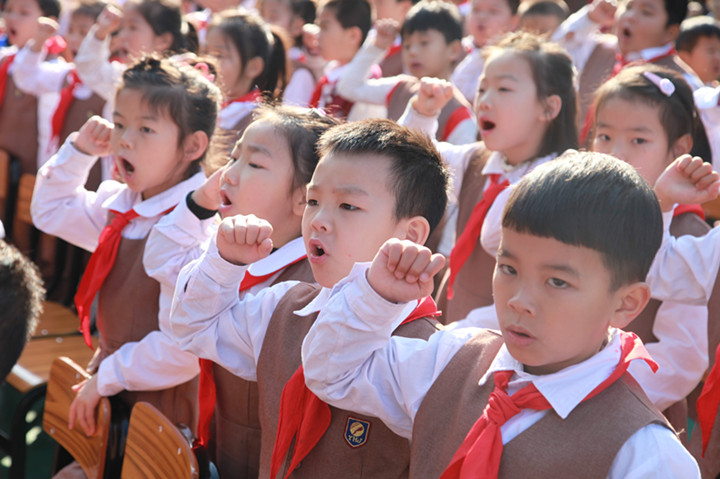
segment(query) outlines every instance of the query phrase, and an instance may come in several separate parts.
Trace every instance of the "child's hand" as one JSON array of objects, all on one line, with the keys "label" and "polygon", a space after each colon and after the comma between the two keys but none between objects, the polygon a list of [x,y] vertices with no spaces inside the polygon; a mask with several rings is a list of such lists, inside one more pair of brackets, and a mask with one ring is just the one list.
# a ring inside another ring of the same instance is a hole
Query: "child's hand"
[{"label": "child's hand", "polygon": [[617,2],[613,0],[594,0],[591,4],[588,11],[588,18],[595,23],[605,27],[611,27],[614,23],[615,15],[617,8]]},{"label": "child's hand", "polygon": [[445,263],[445,258],[440,254],[434,254],[427,248],[410,241],[393,238],[385,242],[375,257],[367,274],[367,278],[371,287],[386,300],[396,303],[407,302],[425,297],[432,294],[434,285],[433,276],[441,270]]},{"label": "child's hand", "polygon": [[73,391],[77,394],[70,407],[68,422],[69,429],[74,429],[76,422],[80,425],[85,432],[87,436],[92,436],[95,432],[95,416],[96,408],[102,396],[99,394],[97,386],[97,375],[93,375],[92,377],[72,387]]},{"label": "child's hand", "polygon": [[110,34],[116,31],[120,27],[123,16],[121,11],[117,8],[111,5],[107,5],[99,15],[95,23],[96,27],[95,34],[96,39],[102,41]]},{"label": "child's hand", "polygon": [[226,167],[223,167],[214,172],[210,177],[208,177],[204,184],[195,190],[192,194],[192,200],[201,207],[210,210],[217,210],[222,203],[222,199],[220,194],[221,178]]},{"label": "child's hand", "polygon": [[219,226],[216,239],[218,250],[222,258],[231,263],[238,265],[244,265],[253,263],[268,256],[272,251],[273,243],[270,237],[273,229],[270,223],[253,215],[237,215],[223,220]]},{"label": "child's hand", "polygon": [[78,135],[73,142],[73,146],[80,152],[87,155],[96,156],[104,156],[110,153],[110,136],[114,125],[100,116],[95,115],[86,121],[80,129]]},{"label": "child's hand", "polygon": [[399,26],[398,22],[392,19],[386,18],[377,20],[375,27],[377,33],[374,41],[374,45],[383,50],[390,48],[396,40],[399,29]]},{"label": "child's hand", "polygon": [[302,43],[309,55],[314,56],[320,55],[319,46],[319,26],[314,24],[308,23],[303,25],[302,34]]},{"label": "child's hand", "polygon": [[55,35],[60,25],[53,19],[46,17],[38,17],[35,34],[33,37],[33,42],[31,46],[31,51],[37,53],[41,51],[43,46],[48,39]]},{"label": "child's hand", "polygon": [[419,114],[431,117],[437,115],[453,96],[453,85],[448,81],[441,79],[426,77],[421,78],[420,88],[417,94],[411,101],[411,105]]},{"label": "child's hand", "polygon": [[654,189],[661,207],[664,212],[670,211],[675,203],[686,204],[703,203],[717,197],[720,186],[720,175],[712,169],[712,165],[704,162],[701,158],[683,154],[669,165],[657,180]]}]

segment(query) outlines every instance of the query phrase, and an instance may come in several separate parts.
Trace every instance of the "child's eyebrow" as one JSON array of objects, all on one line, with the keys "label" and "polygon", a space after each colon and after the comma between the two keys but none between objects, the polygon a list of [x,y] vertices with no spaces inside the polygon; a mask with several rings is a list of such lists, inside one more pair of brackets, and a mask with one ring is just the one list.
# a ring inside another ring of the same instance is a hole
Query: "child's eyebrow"
[{"label": "child's eyebrow", "polygon": [[250,153],[261,153],[270,156],[270,153],[268,149],[261,145],[251,144],[247,144],[244,146],[246,146]]},{"label": "child's eyebrow", "polygon": [[566,264],[547,264],[542,266],[542,269],[552,271],[558,272],[562,272],[572,276],[575,278],[579,278],[580,276],[579,272],[571,266]]},{"label": "child's eyebrow", "polygon": [[[629,128],[628,131],[639,132],[649,132],[652,130],[648,127],[643,125],[637,127]],[[596,127],[599,128],[613,128],[608,123],[598,122],[597,121]]]},{"label": "child's eyebrow", "polygon": [[335,194],[356,195],[365,196],[369,196],[369,193],[363,189],[357,186],[347,185],[349,186],[339,186],[332,189]]}]

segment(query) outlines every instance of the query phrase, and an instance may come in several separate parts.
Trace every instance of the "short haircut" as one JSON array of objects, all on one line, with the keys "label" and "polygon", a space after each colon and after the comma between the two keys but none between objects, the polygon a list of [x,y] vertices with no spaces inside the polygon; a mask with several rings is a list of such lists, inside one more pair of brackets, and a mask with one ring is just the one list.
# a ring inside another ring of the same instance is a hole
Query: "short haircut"
[{"label": "short haircut", "polygon": [[569,6],[562,0],[530,0],[528,1],[523,1],[518,8],[518,14],[521,18],[534,15],[552,15],[556,17],[561,21],[565,20],[569,15]]},{"label": "short haircut", "polygon": [[391,177],[386,180],[389,191],[393,192],[396,199],[394,215],[397,220],[423,215],[428,221],[432,232],[444,215],[447,202],[448,173],[440,157],[431,140],[425,135],[412,129],[400,126],[391,120],[381,119],[370,119],[340,125],[331,129],[321,137],[318,147],[321,157],[333,154],[362,155],[378,155],[391,159]]},{"label": "short haircut", "polygon": [[0,382],[5,379],[20,355],[25,345],[35,328],[37,320],[42,310],[42,303],[45,292],[37,267],[25,257],[14,247],[0,239]]},{"label": "short haircut", "polygon": [[58,0],[35,0],[42,13],[46,17],[50,17],[59,18],[61,11],[61,2]]},{"label": "short haircut", "polygon": [[668,20],[666,26],[667,27],[675,24],[680,25],[685,19],[687,15],[688,5],[688,0],[664,0],[664,4],[666,11],[668,15]]},{"label": "short haircut", "polygon": [[96,19],[107,5],[107,3],[103,1],[97,1],[83,0],[72,10],[71,15],[72,17],[79,16],[83,16],[91,18]]},{"label": "short haircut", "polygon": [[504,212],[502,226],[518,232],[557,240],[565,244],[589,248],[599,252],[606,267],[610,273],[612,291],[631,283],[644,280],[662,239],[662,219],[659,204],[652,189],[632,166],[609,155],[599,153],[573,151],[538,167],[522,179],[511,193]]},{"label": "short haircut", "polygon": [[689,18],[682,22],[678,36],[676,40],[676,50],[691,53],[699,41],[701,37],[714,37],[720,39],[720,23],[711,17],[703,16]]},{"label": "short haircut", "polygon": [[440,0],[422,0],[411,8],[408,12],[402,25],[401,32],[401,37],[403,38],[416,32],[424,32],[430,30],[436,30],[443,34],[447,44],[457,41],[461,41],[463,36],[463,21],[459,9],[451,2]]},{"label": "short haircut", "polygon": [[319,9],[324,10],[332,11],[335,17],[344,29],[348,29],[354,27],[358,27],[361,32],[361,38],[360,45],[365,42],[368,33],[372,25],[372,8],[370,4],[367,0],[328,0],[321,3]]}]

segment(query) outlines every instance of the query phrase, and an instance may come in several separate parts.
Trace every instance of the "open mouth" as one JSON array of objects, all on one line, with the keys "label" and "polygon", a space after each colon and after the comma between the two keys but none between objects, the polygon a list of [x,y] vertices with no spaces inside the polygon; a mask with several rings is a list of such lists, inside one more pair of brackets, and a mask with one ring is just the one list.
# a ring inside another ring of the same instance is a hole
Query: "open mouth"
[{"label": "open mouth", "polygon": [[130,175],[134,173],[135,169],[133,165],[128,161],[122,157],[121,162],[122,166],[125,172]]},{"label": "open mouth", "polygon": [[483,118],[483,119],[480,120],[480,126],[481,130],[486,131],[490,131],[494,129],[496,125],[495,123],[489,120]]},{"label": "open mouth", "polygon": [[621,35],[625,38],[631,38],[632,35],[630,30],[626,27],[621,30]]},{"label": "open mouth", "polygon": [[232,205],[232,202],[228,196],[226,191],[222,190],[220,191],[222,206],[228,206]]},{"label": "open mouth", "polygon": [[326,254],[325,250],[321,242],[313,238],[308,244],[308,252],[311,258],[318,259],[324,257]]}]

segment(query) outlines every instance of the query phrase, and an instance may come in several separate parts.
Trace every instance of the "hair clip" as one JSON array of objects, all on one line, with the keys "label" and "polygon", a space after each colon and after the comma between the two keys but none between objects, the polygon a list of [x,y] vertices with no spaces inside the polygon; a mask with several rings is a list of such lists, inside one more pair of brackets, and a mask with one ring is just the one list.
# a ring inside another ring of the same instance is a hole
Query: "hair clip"
[{"label": "hair clip", "polygon": [[206,63],[202,62],[199,62],[194,65],[194,69],[200,72],[204,78],[205,78],[212,83],[213,83],[215,79],[215,75],[211,73],[209,67]]},{"label": "hair clip", "polygon": [[662,77],[652,72],[646,71],[641,74],[659,88],[658,89],[666,96],[669,97],[675,92],[675,86],[671,80],[667,78]]}]

